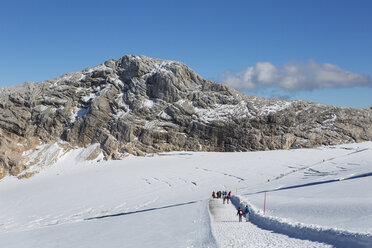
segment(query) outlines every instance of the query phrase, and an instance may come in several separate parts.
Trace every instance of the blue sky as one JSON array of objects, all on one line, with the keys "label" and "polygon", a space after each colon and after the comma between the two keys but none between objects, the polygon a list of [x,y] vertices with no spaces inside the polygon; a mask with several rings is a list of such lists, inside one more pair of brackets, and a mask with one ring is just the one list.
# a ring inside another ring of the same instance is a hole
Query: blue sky
[{"label": "blue sky", "polygon": [[138,54],[165,59],[182,61],[205,78],[227,83],[244,92],[273,98],[304,99],[334,105],[360,108],[372,106],[372,14],[372,0],[324,0],[300,1],[296,0],[218,1],[110,1],[78,1],[37,1],[4,1],[0,5],[0,86],[7,86],[28,81],[39,81],[53,78],[71,71],[76,71],[99,64],[108,59],[113,58],[117,59],[126,54]]}]

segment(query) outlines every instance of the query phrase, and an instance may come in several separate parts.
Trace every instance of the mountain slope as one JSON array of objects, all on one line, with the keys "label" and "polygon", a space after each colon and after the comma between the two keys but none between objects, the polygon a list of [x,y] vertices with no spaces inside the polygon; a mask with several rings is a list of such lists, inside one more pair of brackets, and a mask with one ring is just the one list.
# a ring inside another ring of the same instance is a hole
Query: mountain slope
[{"label": "mountain slope", "polygon": [[116,159],[128,154],[141,155],[148,153],[183,150],[194,151],[246,151],[296,148],[364,141],[372,139],[372,109],[363,110],[334,107],[303,101],[287,101],[269,100],[254,96],[244,95],[227,86],[204,79],[180,62],[160,60],[141,56],[127,55],[118,60],[109,60],[98,66],[78,72],[69,73],[58,78],[37,83],[30,83],[1,89],[0,98],[0,179],[8,174],[17,175],[36,162],[30,160],[30,156],[40,144],[63,141],[60,149],[67,150],[75,146],[83,147],[96,143],[101,144],[88,158],[93,159],[102,151],[106,159]]}]

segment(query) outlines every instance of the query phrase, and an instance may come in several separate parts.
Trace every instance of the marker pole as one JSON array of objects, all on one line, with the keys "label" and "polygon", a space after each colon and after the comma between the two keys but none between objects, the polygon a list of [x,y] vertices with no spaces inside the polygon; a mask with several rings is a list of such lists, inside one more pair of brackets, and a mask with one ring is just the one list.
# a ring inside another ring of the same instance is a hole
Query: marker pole
[{"label": "marker pole", "polygon": [[266,193],[265,191],[264,198],[264,214],[265,216],[266,202]]}]

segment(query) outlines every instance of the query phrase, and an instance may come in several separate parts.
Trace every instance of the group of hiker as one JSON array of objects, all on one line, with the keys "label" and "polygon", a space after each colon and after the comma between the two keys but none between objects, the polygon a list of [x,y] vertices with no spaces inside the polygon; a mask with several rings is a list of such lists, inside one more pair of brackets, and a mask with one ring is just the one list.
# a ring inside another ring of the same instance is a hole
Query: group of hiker
[{"label": "group of hiker", "polygon": [[244,214],[245,216],[246,222],[250,221],[249,220],[249,216],[251,213],[251,211],[249,207],[248,206],[247,204],[244,210],[239,207],[237,212],[237,216],[239,216],[239,222],[242,222],[242,218]]},{"label": "group of hiker", "polygon": [[228,205],[231,198],[231,191],[227,192],[228,191],[218,191],[217,193],[214,191],[213,190],[212,197],[215,198],[222,198],[223,200],[223,204],[225,204],[227,202]]},{"label": "group of hiker", "polygon": [[[231,192],[230,190],[227,194],[227,191],[217,191],[217,194],[214,190],[212,193],[212,197],[215,198],[222,198],[223,200],[223,204],[225,204],[226,200],[228,205],[231,198]],[[239,207],[237,212],[237,216],[239,216],[239,222],[242,222],[242,219],[244,215],[247,223],[249,220],[249,216],[251,213],[251,209],[250,209],[247,204],[244,210],[240,207]]]}]

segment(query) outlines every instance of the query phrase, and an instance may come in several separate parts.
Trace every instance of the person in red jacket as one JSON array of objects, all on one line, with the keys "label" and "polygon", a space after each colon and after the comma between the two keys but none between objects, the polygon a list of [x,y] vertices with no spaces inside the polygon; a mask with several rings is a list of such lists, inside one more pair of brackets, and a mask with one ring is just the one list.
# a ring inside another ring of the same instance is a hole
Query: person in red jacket
[{"label": "person in red jacket", "polygon": [[243,211],[239,206],[237,213],[237,214],[239,217],[239,222],[242,222]]},{"label": "person in red jacket", "polygon": [[213,190],[212,197],[215,198],[216,198],[215,190],[214,192]]}]

